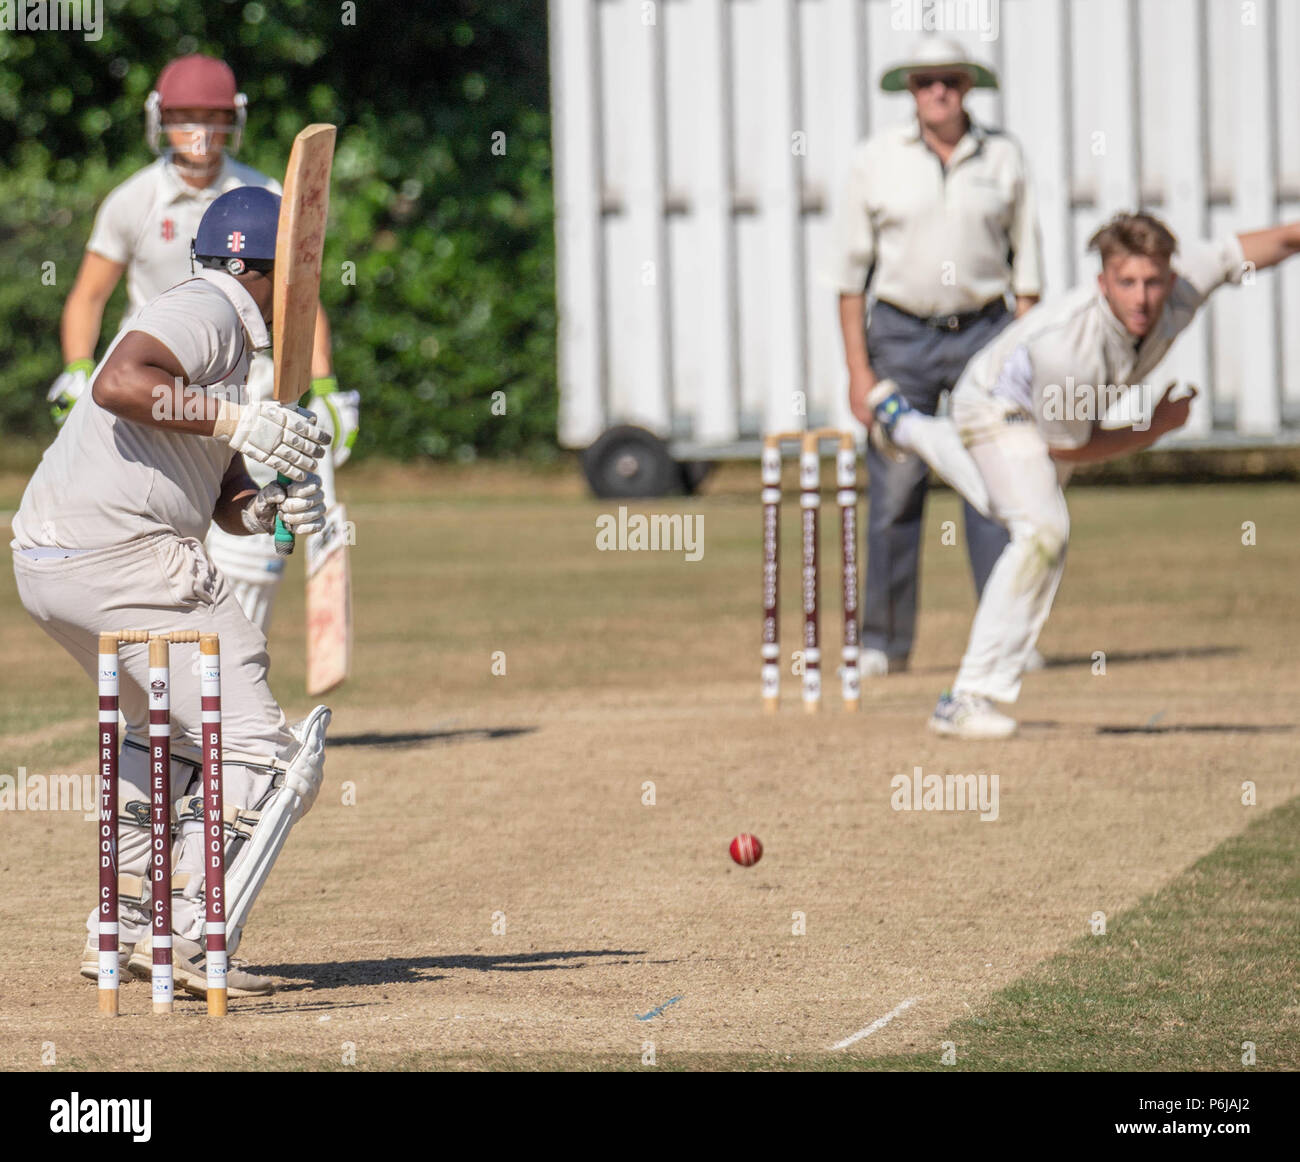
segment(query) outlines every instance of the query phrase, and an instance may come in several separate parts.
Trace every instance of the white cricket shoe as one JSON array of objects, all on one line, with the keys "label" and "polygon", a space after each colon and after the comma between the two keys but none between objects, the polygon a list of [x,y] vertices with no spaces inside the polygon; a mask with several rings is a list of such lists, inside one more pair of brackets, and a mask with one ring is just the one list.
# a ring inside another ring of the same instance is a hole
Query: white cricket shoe
[{"label": "white cricket shoe", "polygon": [[[80,975],[89,980],[98,983],[99,975],[98,947],[97,938],[88,936],[83,951],[83,956],[80,967]],[[128,978],[127,965],[134,948],[134,943],[120,942],[118,951],[119,959],[119,981]]]},{"label": "white cricket shoe", "polygon": [[[176,987],[200,998],[206,998],[207,981],[206,970],[206,953],[201,944],[173,933],[173,973]],[[269,996],[276,991],[275,983],[269,978],[258,976],[244,969],[241,961],[231,960],[228,965],[227,978],[227,992],[230,997]],[[131,973],[139,979],[149,980],[152,976],[152,952],[150,935],[146,934],[137,944],[128,964]]]},{"label": "white cricket shoe", "polygon": [[940,698],[928,724],[930,732],[943,736],[977,739],[996,739],[1010,737],[1017,729],[1017,721],[997,711],[988,699],[973,695],[955,695],[945,692]]},{"label": "white cricket shoe", "polygon": [[879,649],[863,649],[859,659],[859,669],[861,677],[882,677],[887,675],[907,672],[910,666],[910,659],[905,656],[891,658]]},{"label": "white cricket shoe", "polygon": [[860,652],[859,663],[859,670],[862,677],[882,677],[887,675],[889,671],[889,665],[887,656],[883,651],[876,649],[865,649]]}]

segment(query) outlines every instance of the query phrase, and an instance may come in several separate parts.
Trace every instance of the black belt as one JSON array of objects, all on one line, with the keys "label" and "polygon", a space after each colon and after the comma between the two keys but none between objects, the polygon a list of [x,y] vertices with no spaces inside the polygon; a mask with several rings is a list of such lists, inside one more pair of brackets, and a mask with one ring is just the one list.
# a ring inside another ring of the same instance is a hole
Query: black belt
[{"label": "black belt", "polygon": [[881,299],[877,301],[895,311],[935,329],[953,332],[960,332],[981,319],[1005,313],[1007,309],[1004,298],[998,297],[990,301],[980,308],[969,312],[927,317],[916,315],[886,300]]}]

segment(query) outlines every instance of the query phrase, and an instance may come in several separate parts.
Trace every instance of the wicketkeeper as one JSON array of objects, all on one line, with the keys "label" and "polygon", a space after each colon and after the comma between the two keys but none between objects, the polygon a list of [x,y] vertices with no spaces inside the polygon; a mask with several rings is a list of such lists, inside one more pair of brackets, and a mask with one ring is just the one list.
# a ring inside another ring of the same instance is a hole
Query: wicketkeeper
[{"label": "wicketkeeper", "polygon": [[[243,613],[232,586],[205,550],[202,539],[213,521],[230,536],[270,543],[277,512],[294,534],[309,535],[324,526],[325,504],[316,468],[330,441],[311,413],[253,399],[246,386],[251,358],[268,347],[279,197],[268,190],[242,186],[217,198],[204,213],[193,243],[198,272],[139,308],[111,345],[29,483],[13,523],[14,569],[21,601],[34,620],[97,680],[97,634],[113,630],[217,632],[221,644],[227,864],[228,945],[233,952],[250,908],[293,824],[310,808],[321,784],[329,710],[322,706],[291,727],[269,689],[266,637]],[[199,671],[177,659],[172,668],[172,792],[178,821],[173,881],[174,969],[178,986],[205,996]],[[149,899],[146,864],[150,833],[147,645],[123,645],[120,654],[120,705],[126,724],[119,769],[121,959],[135,976],[150,976]],[[232,996],[272,992],[273,984],[232,964],[227,983]],[[246,460],[291,478],[287,488],[272,482],[259,487],[246,470]],[[97,939],[91,936],[83,953],[82,975],[97,980]]]}]

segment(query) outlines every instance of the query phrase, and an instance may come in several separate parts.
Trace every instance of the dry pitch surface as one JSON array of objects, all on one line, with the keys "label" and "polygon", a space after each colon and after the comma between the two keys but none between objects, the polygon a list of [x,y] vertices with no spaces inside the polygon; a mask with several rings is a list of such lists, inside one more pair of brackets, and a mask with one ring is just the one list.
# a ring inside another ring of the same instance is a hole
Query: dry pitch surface
[{"label": "dry pitch surface", "polygon": [[[866,683],[862,714],[844,715],[830,674],[824,714],[805,718],[789,676],[782,715],[766,720],[758,709],[759,522],[752,470],[731,470],[703,497],[658,507],[703,515],[704,555],[595,551],[595,518],[618,507],[584,498],[572,477],[483,469],[425,475],[361,468],[346,483],[355,525],[356,675],[337,695],[325,791],[293,837],[254,913],[240,954],[283,983],[274,998],[233,1002],[229,1020],[209,1023],[198,1000],[182,999],[169,1021],[149,1017],[147,984],[124,986],[119,1021],[97,1018],[93,987],[76,973],[93,888],[92,825],[75,812],[0,812],[0,1067],[145,1069],[233,1068],[638,1067],[650,1041],[660,1067],[938,1052],[945,1028],[1087,932],[1094,912],[1118,913],[1300,790],[1294,728],[1298,687],[1293,490],[1276,486],[1075,490],[1072,560],[1041,646],[1054,664],[1025,682],[1019,739],[966,745],[930,738],[923,722],[960,656],[973,606],[963,550],[942,544],[942,521],[960,518],[949,493],[932,502],[925,533],[923,614],[912,673]],[[85,677],[21,612],[7,568],[0,577],[7,664],[0,679],[0,774],[91,770],[94,694]],[[1000,779],[1000,817],[892,811],[890,778],[921,766],[926,773],[995,773]],[[304,713],[300,576],[285,585],[273,633],[273,685],[292,716]],[[836,634],[835,526],[827,505],[824,633]],[[793,507],[786,512],[785,642],[795,641]],[[756,832],[767,850],[756,868],[733,866],[726,845],[738,831]],[[910,1000],[894,1021],[845,1049],[830,1048]],[[3,478],[0,507],[13,509],[22,480]],[[1255,522],[1257,545],[1242,545],[1242,522]],[[1245,780],[1255,784],[1258,807],[1242,806]]]}]

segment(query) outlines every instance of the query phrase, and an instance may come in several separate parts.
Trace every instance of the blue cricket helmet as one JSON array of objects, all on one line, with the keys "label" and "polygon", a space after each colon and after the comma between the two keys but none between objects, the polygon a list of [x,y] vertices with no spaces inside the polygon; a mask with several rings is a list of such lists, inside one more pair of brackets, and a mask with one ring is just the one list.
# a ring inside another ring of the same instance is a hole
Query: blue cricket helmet
[{"label": "blue cricket helmet", "polygon": [[238,275],[249,269],[270,271],[275,257],[277,229],[281,198],[271,191],[260,187],[240,187],[218,196],[203,214],[192,247],[192,256],[202,266],[227,270],[231,274]]}]

